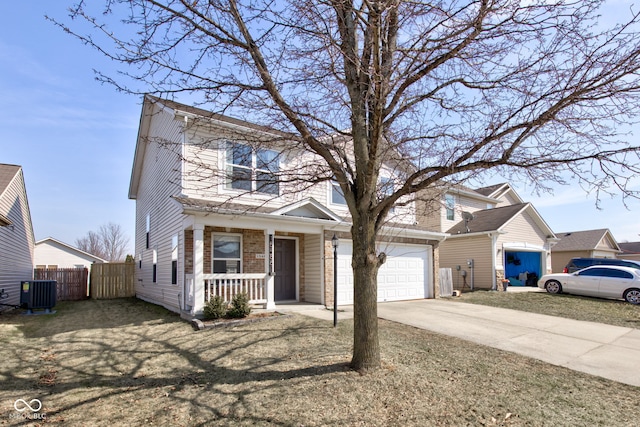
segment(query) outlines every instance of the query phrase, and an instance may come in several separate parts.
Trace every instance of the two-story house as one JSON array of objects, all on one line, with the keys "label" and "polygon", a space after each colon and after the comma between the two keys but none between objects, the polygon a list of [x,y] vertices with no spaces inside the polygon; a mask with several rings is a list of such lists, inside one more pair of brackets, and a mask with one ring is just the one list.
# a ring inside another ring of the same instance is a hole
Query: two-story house
[{"label": "two-story house", "polygon": [[535,286],[537,278],[551,271],[550,248],[558,239],[531,203],[525,203],[509,184],[499,184],[474,190],[457,186],[452,186],[437,194],[422,221],[432,229],[451,234],[440,246],[440,268],[452,268],[453,284],[455,289],[490,289],[501,290],[506,282],[513,286]]},{"label": "two-story house", "polygon": [[[200,314],[205,302],[215,295],[221,295],[228,301],[236,292],[248,292],[251,301],[272,308],[283,302],[302,302],[333,305],[334,249],[331,238],[337,237],[337,301],[340,305],[353,303],[353,277],[351,267],[350,221],[347,206],[338,186],[328,180],[301,186],[297,176],[311,177],[319,158],[295,142],[295,137],[260,126],[171,101],[145,96],[143,105],[128,198],[136,200],[136,294],[140,298],[192,316]],[[380,270],[378,281],[378,299],[384,301],[435,297],[437,290],[437,247],[446,235],[416,226],[415,206],[410,203],[394,209],[393,216],[380,235],[379,250],[387,253],[387,260]],[[393,182],[393,168],[382,167],[381,189]]]}]

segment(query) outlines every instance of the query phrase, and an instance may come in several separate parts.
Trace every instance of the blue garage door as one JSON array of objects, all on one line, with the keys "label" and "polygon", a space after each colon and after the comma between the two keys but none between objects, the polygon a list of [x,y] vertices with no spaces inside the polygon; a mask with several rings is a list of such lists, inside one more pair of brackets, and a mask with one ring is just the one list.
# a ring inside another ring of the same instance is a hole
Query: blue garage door
[{"label": "blue garage door", "polygon": [[523,251],[505,251],[505,276],[509,281],[511,286],[537,286],[537,280],[541,276],[542,264],[542,254],[539,252]]}]

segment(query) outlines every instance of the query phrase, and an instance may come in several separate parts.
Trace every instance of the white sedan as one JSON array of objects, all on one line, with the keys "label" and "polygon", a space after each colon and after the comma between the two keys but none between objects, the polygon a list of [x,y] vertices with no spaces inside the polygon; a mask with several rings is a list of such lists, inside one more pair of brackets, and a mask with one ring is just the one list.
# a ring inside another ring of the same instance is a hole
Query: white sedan
[{"label": "white sedan", "polygon": [[554,294],[565,292],[571,294],[616,299],[623,299],[632,304],[640,304],[640,270],[631,267],[598,265],[585,268],[573,273],[562,273],[543,275],[538,282],[538,287],[544,289],[549,293]]}]

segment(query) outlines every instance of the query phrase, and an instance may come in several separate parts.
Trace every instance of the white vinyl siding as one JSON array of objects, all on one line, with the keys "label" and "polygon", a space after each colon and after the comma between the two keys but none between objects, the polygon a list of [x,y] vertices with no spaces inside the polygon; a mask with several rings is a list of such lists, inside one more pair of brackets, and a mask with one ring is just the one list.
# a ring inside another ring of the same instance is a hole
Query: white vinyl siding
[{"label": "white vinyl siding", "polygon": [[[0,227],[0,289],[4,289],[10,297],[1,301],[5,304],[19,304],[20,281],[32,280],[34,263],[34,240],[32,224],[22,170],[18,168],[16,174],[4,191],[0,195],[0,213],[11,221],[11,225]],[[7,308],[0,305],[0,310]]]},{"label": "white vinyl siding", "polygon": [[[172,260],[173,254],[172,237],[182,233],[183,216],[180,206],[170,197],[181,194],[182,164],[180,160],[180,145],[183,141],[181,132],[184,121],[175,120],[172,112],[162,109],[154,108],[143,164],[137,191],[136,208],[136,252],[140,257],[142,268],[136,268],[136,293],[139,298],[164,306],[174,311],[179,311],[180,307],[179,298],[181,293],[184,273],[183,255],[178,253],[178,286],[172,284]],[[146,245],[147,215],[149,215],[149,249]],[[156,253],[156,283],[153,283],[154,249]]]},{"label": "white vinyl siding", "polygon": [[80,266],[83,268],[90,268],[94,262],[102,262],[69,246],[62,245],[55,241],[48,239],[35,243],[34,257],[36,265],[56,265],[60,268],[77,268]]}]

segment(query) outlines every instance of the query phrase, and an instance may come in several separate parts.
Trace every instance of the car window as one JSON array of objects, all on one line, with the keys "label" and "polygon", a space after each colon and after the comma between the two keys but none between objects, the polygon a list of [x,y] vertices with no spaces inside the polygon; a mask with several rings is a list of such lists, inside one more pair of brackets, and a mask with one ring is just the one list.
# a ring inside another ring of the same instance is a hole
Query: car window
[{"label": "car window", "polygon": [[622,262],[621,265],[633,268],[640,269],[640,265],[636,264],[637,263],[627,262]]},{"label": "car window", "polygon": [[578,259],[573,261],[574,265],[579,268],[584,268],[589,266],[592,265],[590,261],[586,259]]},{"label": "car window", "polygon": [[600,268],[593,268],[586,270],[582,270],[577,273],[578,276],[590,276],[588,277],[596,276],[600,277],[601,276],[605,276],[606,274],[606,269]]},{"label": "car window", "polygon": [[633,275],[630,273],[625,271],[613,269],[605,269],[603,276],[615,278],[618,278],[633,279]]}]

